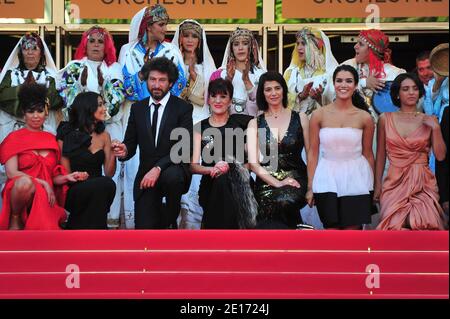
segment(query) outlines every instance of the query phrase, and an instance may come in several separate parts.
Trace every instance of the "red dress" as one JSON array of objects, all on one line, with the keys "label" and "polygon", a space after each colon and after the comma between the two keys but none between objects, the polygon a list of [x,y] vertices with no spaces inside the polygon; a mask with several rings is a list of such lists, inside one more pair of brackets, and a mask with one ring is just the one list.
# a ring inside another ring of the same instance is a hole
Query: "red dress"
[{"label": "red dress", "polygon": [[[0,163],[4,165],[13,156],[18,156],[18,170],[30,176],[36,189],[30,212],[28,214],[26,207],[21,214],[22,220],[24,224],[24,229],[31,230],[55,230],[60,229],[60,222],[64,221],[66,217],[64,209],[65,192],[67,187],[62,187],[54,188],[57,201],[52,208],[49,203],[47,193],[43,186],[36,181],[35,177],[44,180],[53,188],[53,177],[62,174],[66,174],[65,169],[59,164],[60,156],[60,151],[55,136],[51,133],[40,131],[35,132],[25,128],[13,132],[8,135],[0,145]],[[0,230],[7,230],[9,227],[10,215],[10,202],[11,192],[15,181],[18,177],[7,180],[2,194],[3,198],[3,206],[0,215]],[[47,150],[50,152],[45,156],[41,156],[35,152],[39,150]]]}]

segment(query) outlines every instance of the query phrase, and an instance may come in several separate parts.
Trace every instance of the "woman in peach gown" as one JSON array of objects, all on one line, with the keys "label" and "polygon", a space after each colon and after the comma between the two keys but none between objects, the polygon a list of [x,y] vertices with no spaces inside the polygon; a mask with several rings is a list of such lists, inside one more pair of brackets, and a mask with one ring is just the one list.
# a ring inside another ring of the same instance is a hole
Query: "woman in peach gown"
[{"label": "woman in peach gown", "polygon": [[[442,160],[445,156],[446,149],[437,118],[416,111],[417,102],[423,96],[424,90],[422,83],[415,75],[406,73],[398,76],[394,81],[391,87],[391,97],[395,105],[400,107],[399,112],[385,113],[380,117],[378,124],[378,142],[376,163],[375,200],[379,199],[381,208],[381,222],[376,229],[383,230],[440,230],[444,229],[442,209],[439,204],[438,188],[436,180],[428,165],[428,157],[431,146],[437,158]],[[382,177],[387,153],[390,163],[389,172],[382,183]]]}]

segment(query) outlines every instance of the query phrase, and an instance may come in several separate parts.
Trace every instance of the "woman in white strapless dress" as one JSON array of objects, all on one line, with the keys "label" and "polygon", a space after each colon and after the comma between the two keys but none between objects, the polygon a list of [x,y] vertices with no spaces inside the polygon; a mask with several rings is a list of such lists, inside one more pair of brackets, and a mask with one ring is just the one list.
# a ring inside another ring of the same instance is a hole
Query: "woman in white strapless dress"
[{"label": "woman in white strapless dress", "polygon": [[310,122],[310,153],[308,157],[308,190],[306,197],[310,206],[315,203],[324,227],[328,229],[360,229],[363,224],[371,223],[372,200],[374,173],[374,158],[372,150],[372,144],[374,132],[374,124],[364,100],[357,91],[358,79],[357,71],[352,66],[339,66],[333,74],[333,81],[336,94],[336,100],[330,104],[313,112]]}]

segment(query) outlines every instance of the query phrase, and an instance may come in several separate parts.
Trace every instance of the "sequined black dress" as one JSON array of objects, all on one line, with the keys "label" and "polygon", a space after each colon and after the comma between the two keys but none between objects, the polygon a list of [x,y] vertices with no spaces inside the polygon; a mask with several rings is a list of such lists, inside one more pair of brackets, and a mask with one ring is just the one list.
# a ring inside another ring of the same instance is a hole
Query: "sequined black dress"
[{"label": "sequined black dress", "polygon": [[105,156],[104,150],[100,150],[95,153],[91,153],[89,149],[91,142],[91,136],[87,133],[72,129],[68,122],[62,122],[57,130],[57,138],[63,141],[63,146],[62,155],[68,158],[70,162],[71,171],[84,171],[88,172],[89,176],[87,180],[70,184],[66,199],[65,208],[70,214],[65,229],[107,229],[107,215],[115,195],[116,187],[114,181],[108,177],[102,176],[102,167]]},{"label": "sequined black dress", "polygon": [[[305,196],[307,188],[307,175],[306,166],[301,158],[301,152],[304,146],[303,130],[301,124],[300,117],[297,112],[292,111],[289,125],[285,134],[279,143],[274,138],[263,114],[257,117],[259,144],[261,152],[265,151],[264,158],[261,165],[265,167],[271,175],[281,181],[287,177],[291,177],[295,179],[300,183],[301,187],[297,188],[290,186],[284,186],[280,188],[276,188],[269,185],[259,178],[256,179],[255,196],[258,202],[259,207],[258,220],[258,228],[275,229],[296,229],[298,224],[302,223],[300,211],[306,204]],[[263,162],[268,161],[271,155],[273,164]],[[275,159],[273,154],[277,150],[279,155]],[[265,131],[265,135],[261,135],[261,130]]]}]

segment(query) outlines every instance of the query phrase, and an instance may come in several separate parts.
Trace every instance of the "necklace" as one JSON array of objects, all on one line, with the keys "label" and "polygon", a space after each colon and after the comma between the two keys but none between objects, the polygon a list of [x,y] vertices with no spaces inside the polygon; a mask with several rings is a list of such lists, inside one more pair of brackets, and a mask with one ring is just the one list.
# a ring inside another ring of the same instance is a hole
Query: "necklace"
[{"label": "necklace", "polygon": [[283,112],[283,108],[281,111],[277,113],[269,111],[268,114],[269,117],[274,117],[276,120]]},{"label": "necklace", "polygon": [[417,117],[421,112],[417,111],[413,111],[409,112],[399,110],[398,112],[404,114],[412,114],[415,116],[413,117]]}]

